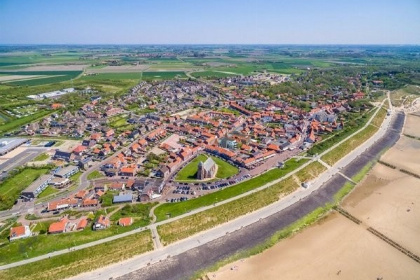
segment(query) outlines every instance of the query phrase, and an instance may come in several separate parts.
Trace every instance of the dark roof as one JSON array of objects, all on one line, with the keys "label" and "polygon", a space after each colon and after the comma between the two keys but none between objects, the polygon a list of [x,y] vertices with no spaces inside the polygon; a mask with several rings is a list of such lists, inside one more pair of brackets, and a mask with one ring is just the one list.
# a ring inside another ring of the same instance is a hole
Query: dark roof
[{"label": "dark roof", "polygon": [[126,194],[124,195],[118,195],[113,197],[113,203],[130,202],[132,201],[133,197],[133,195],[131,194]]}]

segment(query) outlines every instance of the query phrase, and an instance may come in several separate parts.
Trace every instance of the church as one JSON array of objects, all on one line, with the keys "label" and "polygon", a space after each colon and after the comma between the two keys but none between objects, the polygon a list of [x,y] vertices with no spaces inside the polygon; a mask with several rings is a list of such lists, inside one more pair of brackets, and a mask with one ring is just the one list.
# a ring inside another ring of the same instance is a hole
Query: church
[{"label": "church", "polygon": [[198,166],[197,177],[197,179],[202,180],[212,178],[215,176],[216,170],[216,164],[212,158],[210,157],[204,162],[201,161]]}]

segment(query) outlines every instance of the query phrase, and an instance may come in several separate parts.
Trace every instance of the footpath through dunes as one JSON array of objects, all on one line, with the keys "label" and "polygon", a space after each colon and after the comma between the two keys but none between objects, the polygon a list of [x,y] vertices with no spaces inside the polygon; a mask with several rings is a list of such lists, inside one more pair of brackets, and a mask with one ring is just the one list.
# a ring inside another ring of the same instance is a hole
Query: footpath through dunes
[{"label": "footpath through dunes", "polygon": [[[185,279],[193,276],[195,272],[204,269],[213,265],[220,261],[241,251],[252,248],[260,244],[282,229],[303,217],[317,208],[326,204],[334,200],[334,196],[341,187],[346,183],[346,179],[342,176],[337,174],[324,184],[319,190],[315,191],[309,196],[289,207],[256,223],[252,224],[237,231],[230,233],[225,236],[175,256],[169,257],[165,260],[151,265],[120,277],[117,279]],[[398,140],[404,121],[404,114],[398,114],[391,123],[391,127],[386,136],[381,138],[358,159],[352,162],[346,169],[348,173],[358,172],[369,162],[378,157],[381,151],[392,146]],[[292,262],[297,266],[305,266],[306,262],[296,261],[296,259]],[[245,275],[242,279],[252,279]],[[367,234],[371,234],[364,229]],[[324,245],[324,249],[329,246]]]}]

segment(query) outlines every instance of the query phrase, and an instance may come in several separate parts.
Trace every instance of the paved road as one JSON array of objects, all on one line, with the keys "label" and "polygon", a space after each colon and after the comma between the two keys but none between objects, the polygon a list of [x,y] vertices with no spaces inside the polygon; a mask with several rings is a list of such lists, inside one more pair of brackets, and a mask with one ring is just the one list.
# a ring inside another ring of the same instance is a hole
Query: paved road
[{"label": "paved road", "polygon": [[[337,168],[343,167],[349,164],[357,155],[357,153],[361,153],[381,137],[386,131],[391,121],[391,117],[387,117],[384,121],[378,132],[371,138],[351,153],[342,159],[332,168],[323,173],[312,183],[310,188],[306,189],[300,189],[294,193],[293,203],[299,200],[295,199],[301,199],[309,195],[314,190],[322,184],[330,179],[335,173]],[[149,228],[137,229],[132,231],[102,239],[97,241],[74,247],[73,250],[79,250],[124,237]],[[0,270],[18,266],[50,257],[68,253],[68,250],[61,250],[53,253],[17,262],[2,266],[0,266]],[[159,239],[156,229],[157,226],[171,222],[206,210],[215,206],[211,206],[203,207],[184,214],[149,226],[154,233],[155,239]],[[282,178],[276,180],[252,191],[254,192],[259,191],[279,182],[299,171],[311,163],[313,161],[309,161],[291,173]],[[280,211],[291,204],[281,204],[286,202],[291,203],[286,199],[282,199],[282,200],[274,204],[275,210]],[[218,203],[217,205],[224,204],[240,198],[250,194],[252,192],[248,192]],[[351,137],[352,135],[350,136],[323,152],[318,158],[334,148]],[[153,242],[156,248],[159,248],[160,241],[158,240]],[[376,112],[364,127],[368,126],[376,114]],[[228,223],[219,227],[230,227]],[[214,239],[218,235],[212,235],[209,237]],[[248,215],[256,215],[253,213],[259,213],[259,211],[254,212]],[[278,206],[282,206],[284,208],[278,208]],[[163,249],[167,248],[172,246],[168,246]],[[268,208],[274,206],[268,206]],[[249,217],[247,215],[243,217]]]},{"label": "paved road", "polygon": [[[2,179],[7,176],[7,172],[3,173],[3,171],[9,171],[14,169],[14,168],[22,166],[28,162],[32,160],[37,156],[43,152],[44,152],[49,149],[47,148],[27,148],[27,149],[23,151],[17,155],[9,159],[5,162],[1,164],[0,165],[0,179]],[[1,157],[6,158],[7,158],[7,154]]]}]

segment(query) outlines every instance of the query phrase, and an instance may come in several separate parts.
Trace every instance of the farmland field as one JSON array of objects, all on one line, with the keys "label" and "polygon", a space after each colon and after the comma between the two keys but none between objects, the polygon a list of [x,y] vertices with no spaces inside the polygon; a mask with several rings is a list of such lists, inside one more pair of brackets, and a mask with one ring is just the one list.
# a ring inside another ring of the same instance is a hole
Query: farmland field
[{"label": "farmland field", "polygon": [[177,71],[171,72],[167,72],[161,71],[163,72],[143,72],[142,80],[159,80],[172,79],[177,77],[182,78],[187,78],[187,77],[184,72]]},{"label": "farmland field", "polygon": [[127,79],[131,79],[140,80],[142,76],[142,72],[128,72],[124,73],[116,72],[114,73],[99,73],[95,75],[88,75],[81,77],[81,80],[88,80],[86,81],[95,80],[114,80]]},{"label": "farmland field", "polygon": [[[2,71],[1,74],[13,76],[13,75],[17,75],[23,80],[13,81],[4,81],[7,85],[28,86],[45,85],[43,84],[57,83],[74,79],[80,75],[83,71]],[[32,79],[23,79],[24,76],[27,76]],[[34,76],[41,76],[39,77],[32,77]]]}]

